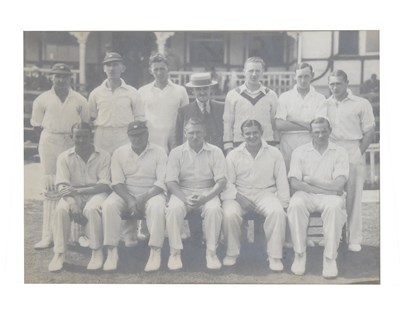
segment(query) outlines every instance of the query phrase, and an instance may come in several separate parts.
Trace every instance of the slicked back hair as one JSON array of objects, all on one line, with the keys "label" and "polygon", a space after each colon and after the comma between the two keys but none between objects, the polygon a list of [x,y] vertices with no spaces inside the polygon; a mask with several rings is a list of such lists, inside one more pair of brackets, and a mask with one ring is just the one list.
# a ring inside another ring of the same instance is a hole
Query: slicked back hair
[{"label": "slicked back hair", "polygon": [[259,121],[255,120],[248,119],[243,122],[241,126],[241,131],[243,134],[245,126],[246,127],[251,127],[255,126],[259,129],[261,133],[263,133],[263,129],[262,126]]},{"label": "slicked back hair", "polygon": [[264,61],[261,57],[255,56],[251,57],[250,57],[245,61],[244,66],[245,68],[248,63],[260,63],[262,65],[262,69],[265,70],[266,66],[265,62]]},{"label": "slicked back hair", "polygon": [[314,119],[310,122],[310,129],[312,133],[312,125],[317,124],[327,124],[330,131],[332,131],[332,129],[330,123],[328,119],[323,117],[318,117]]},{"label": "slicked back hair", "polygon": [[298,70],[306,68],[309,68],[312,74],[313,72],[313,67],[308,63],[304,62],[302,63],[297,65],[295,69],[295,73]]},{"label": "slicked back hair", "polygon": [[184,128],[186,131],[188,127],[191,126],[201,126],[204,131],[205,131],[205,125],[203,121],[199,119],[195,118],[190,118],[186,123]]},{"label": "slicked back hair", "polygon": [[347,84],[348,82],[348,77],[346,73],[342,70],[336,70],[332,72],[331,72],[328,77],[328,82],[330,77],[341,77]]}]

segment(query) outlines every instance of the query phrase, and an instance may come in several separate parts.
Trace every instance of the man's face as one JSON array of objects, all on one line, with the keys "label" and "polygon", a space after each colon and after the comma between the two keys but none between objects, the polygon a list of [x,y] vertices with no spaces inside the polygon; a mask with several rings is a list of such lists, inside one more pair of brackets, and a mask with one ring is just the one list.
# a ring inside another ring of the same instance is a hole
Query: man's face
[{"label": "man's face", "polygon": [[322,145],[327,145],[331,131],[329,128],[327,123],[317,123],[312,124],[311,136],[314,144],[321,146]]},{"label": "man's face", "polygon": [[250,62],[245,64],[245,66],[244,70],[246,83],[254,84],[258,84],[263,74],[263,68],[261,63],[257,62]]},{"label": "man's face", "polygon": [[187,125],[185,129],[185,136],[187,139],[190,147],[193,148],[199,148],[203,145],[205,136],[205,131],[202,125]]},{"label": "man's face", "polygon": [[149,135],[148,131],[145,131],[139,134],[133,134],[132,132],[128,132],[128,136],[131,143],[131,146],[133,150],[138,151],[143,151],[147,145],[148,143],[148,139]]},{"label": "man's face", "polygon": [[345,81],[342,77],[338,76],[330,76],[328,81],[329,87],[332,93],[335,98],[342,98],[346,93],[347,92],[348,82]]},{"label": "man's face", "polygon": [[71,75],[63,74],[53,74],[52,79],[53,84],[54,88],[59,89],[67,90],[70,88],[71,82]]},{"label": "man's face", "polygon": [[297,83],[297,87],[305,90],[309,88],[313,77],[313,73],[312,73],[310,68],[308,67],[305,68],[296,70],[295,79]]},{"label": "man's face", "polygon": [[262,134],[261,130],[256,126],[251,126],[249,127],[244,127],[243,129],[242,136],[243,136],[246,143],[246,146],[251,147],[259,146],[261,144]]},{"label": "man's face", "polygon": [[90,144],[91,136],[91,132],[87,129],[75,129],[77,128],[73,129],[72,138],[75,146],[78,147],[82,148],[83,147]]},{"label": "man's face", "polygon": [[108,79],[120,79],[122,74],[125,70],[125,67],[122,62],[117,61],[113,61],[105,64],[104,64],[103,68],[106,75]]},{"label": "man's face", "polygon": [[165,83],[168,79],[168,67],[166,63],[162,62],[154,62],[156,63],[152,63],[150,67],[150,72],[153,76],[157,83]]},{"label": "man's face", "polygon": [[206,102],[210,99],[211,91],[211,87],[209,86],[205,87],[199,87],[193,88],[193,91],[196,98],[197,99],[201,102],[205,103]]}]

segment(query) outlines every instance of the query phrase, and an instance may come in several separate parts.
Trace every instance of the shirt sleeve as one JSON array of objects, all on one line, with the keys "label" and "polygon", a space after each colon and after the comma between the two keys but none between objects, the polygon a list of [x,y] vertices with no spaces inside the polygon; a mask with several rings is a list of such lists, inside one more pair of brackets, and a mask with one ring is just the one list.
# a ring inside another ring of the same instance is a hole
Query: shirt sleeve
[{"label": "shirt sleeve", "polygon": [[93,92],[89,94],[88,106],[90,117],[94,119],[97,118],[98,114],[97,102],[96,101],[96,96],[94,92]]},{"label": "shirt sleeve", "polygon": [[279,119],[286,120],[287,118],[287,110],[286,103],[284,97],[281,96],[283,96],[282,94],[279,98],[279,100],[275,117],[275,119]]},{"label": "shirt sleeve", "polygon": [[123,163],[122,156],[119,150],[116,150],[113,154],[111,160],[111,172],[112,184],[113,186],[119,184],[125,184],[126,180],[124,172],[122,166],[122,161]]},{"label": "shirt sleeve", "polygon": [[168,158],[166,176],[165,182],[171,182],[176,181],[174,182],[179,182],[180,167],[179,158],[180,151],[177,149],[173,149],[170,153]]},{"label": "shirt sleeve", "polygon": [[156,181],[154,185],[164,190],[164,191],[168,191],[167,190],[165,183],[165,182],[167,163],[168,158],[164,150],[160,150],[159,153],[157,162],[156,167]]},{"label": "shirt sleeve", "polygon": [[338,178],[340,176],[344,176],[347,180],[349,176],[349,159],[347,151],[344,149],[338,149],[337,151],[336,158],[332,175],[332,179],[334,180]]},{"label": "shirt sleeve", "polygon": [[233,148],[233,136],[234,118],[235,120],[234,113],[234,104],[232,99],[232,94],[233,93],[229,92],[226,97],[225,102],[223,117],[224,131],[223,136],[224,148],[225,150],[231,148]]},{"label": "shirt sleeve", "polygon": [[41,95],[34,100],[32,109],[31,124],[34,127],[38,127],[42,126],[42,124],[45,112],[45,104],[42,100],[42,99]]},{"label": "shirt sleeve", "polygon": [[221,200],[230,200],[235,199],[237,194],[237,190],[235,185],[236,181],[236,173],[234,163],[234,156],[233,152],[229,152],[226,158],[227,176],[227,182],[226,186],[224,190],[221,194]]},{"label": "shirt sleeve", "polygon": [[375,125],[375,119],[371,103],[367,100],[366,99],[364,104],[363,102],[363,104],[360,117],[361,121],[361,127],[363,134],[372,129]]},{"label": "shirt sleeve", "polygon": [[301,154],[301,150],[297,149],[295,149],[292,154],[290,164],[290,169],[288,174],[288,178],[292,178],[290,177],[296,178],[301,181],[302,181],[303,175],[301,167],[301,160],[300,156]]},{"label": "shirt sleeve", "polygon": [[278,198],[281,202],[283,207],[287,208],[289,203],[290,197],[289,183],[288,182],[286,168],[284,160],[282,154],[278,151],[278,155],[277,159],[275,163],[274,171],[275,181],[276,179],[277,193]]},{"label": "shirt sleeve", "polygon": [[135,90],[132,99],[132,111],[134,118],[134,120],[144,121],[145,120],[145,116],[144,103],[141,96],[138,91]]},{"label": "shirt sleeve", "polygon": [[99,165],[98,172],[98,179],[97,183],[100,184],[105,184],[110,185],[111,183],[111,168],[110,170],[111,159],[110,155],[106,152],[104,152],[104,153],[101,164]]},{"label": "shirt sleeve", "polygon": [[55,185],[57,186],[61,184],[71,185],[71,175],[64,154],[62,154],[57,158],[56,171],[56,176]]},{"label": "shirt sleeve", "polygon": [[[328,114],[328,108],[329,100],[325,100],[325,101],[318,105],[316,110],[315,117],[313,118],[323,117],[329,119]],[[329,122],[332,124],[332,121]]]},{"label": "shirt sleeve", "polygon": [[213,167],[214,181],[216,182],[219,180],[227,177],[226,170],[226,161],[222,151],[218,148],[216,148],[213,152]]},{"label": "shirt sleeve", "polygon": [[88,103],[84,97],[82,97],[80,113],[81,121],[84,122],[89,123],[90,121],[90,115]]}]

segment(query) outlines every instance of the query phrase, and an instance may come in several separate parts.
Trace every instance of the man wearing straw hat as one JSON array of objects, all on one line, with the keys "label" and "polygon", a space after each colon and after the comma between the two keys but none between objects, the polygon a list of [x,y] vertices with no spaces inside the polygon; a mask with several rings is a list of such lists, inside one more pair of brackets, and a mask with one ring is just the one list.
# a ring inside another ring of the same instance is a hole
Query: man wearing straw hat
[{"label": "man wearing straw hat", "polygon": [[176,141],[178,145],[180,145],[187,140],[184,136],[184,127],[189,119],[193,118],[202,120],[206,128],[206,132],[205,141],[218,147],[223,149],[223,119],[224,103],[210,99],[211,91],[212,87],[219,83],[211,79],[211,73],[196,73],[191,75],[190,82],[186,84],[186,87],[192,88],[196,99],[191,103],[180,108],[178,112],[176,131]]}]

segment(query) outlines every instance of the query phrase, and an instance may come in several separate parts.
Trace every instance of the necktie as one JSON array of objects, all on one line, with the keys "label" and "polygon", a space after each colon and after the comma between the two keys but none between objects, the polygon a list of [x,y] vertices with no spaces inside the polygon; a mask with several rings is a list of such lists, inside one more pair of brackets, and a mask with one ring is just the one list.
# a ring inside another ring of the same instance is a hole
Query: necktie
[{"label": "necktie", "polygon": [[203,115],[206,115],[208,113],[206,109],[206,103],[201,103],[201,110]]}]

